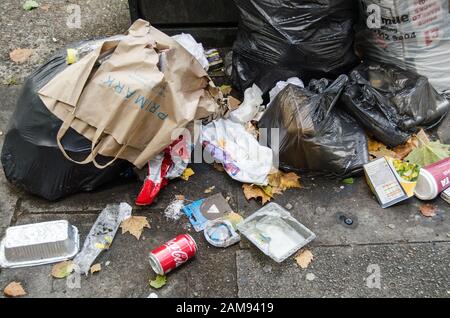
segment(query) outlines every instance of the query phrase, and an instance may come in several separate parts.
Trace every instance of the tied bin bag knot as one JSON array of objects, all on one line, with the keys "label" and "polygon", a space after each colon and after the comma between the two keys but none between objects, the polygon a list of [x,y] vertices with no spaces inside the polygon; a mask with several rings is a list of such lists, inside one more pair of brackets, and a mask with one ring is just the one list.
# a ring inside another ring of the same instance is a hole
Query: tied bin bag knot
[{"label": "tied bin bag knot", "polygon": [[[106,41],[82,59],[59,74],[39,91],[39,96],[50,111],[64,122],[57,135],[58,146],[68,160],[81,164],[93,163],[97,168],[105,168],[118,159],[126,159],[140,169],[150,160],[171,144],[174,130],[185,127],[194,120],[203,120],[214,118],[220,114],[221,108],[214,98],[217,94],[217,90],[205,71],[196,59],[178,43],[143,20],[138,20],[131,27],[125,37],[116,41]],[[76,161],[66,153],[62,144],[68,129],[72,128],[92,142],[91,152],[83,161]],[[99,163],[97,159],[98,154],[112,158],[108,163]]]}]

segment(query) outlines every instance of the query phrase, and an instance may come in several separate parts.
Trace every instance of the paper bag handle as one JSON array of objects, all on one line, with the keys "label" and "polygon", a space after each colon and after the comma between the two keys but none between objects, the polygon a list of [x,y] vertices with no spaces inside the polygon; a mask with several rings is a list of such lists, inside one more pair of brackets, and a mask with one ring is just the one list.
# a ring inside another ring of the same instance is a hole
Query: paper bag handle
[{"label": "paper bag handle", "polygon": [[58,132],[56,138],[58,146],[60,150],[66,159],[74,163],[82,165],[93,163],[98,169],[103,169],[113,164],[125,150],[127,146],[126,144],[122,145],[121,149],[117,152],[114,158],[104,165],[100,165],[96,160],[100,147],[101,146],[99,141],[104,132],[104,128],[99,128],[97,129],[93,140],[91,146],[91,151],[89,155],[82,161],[77,161],[71,158],[67,153],[62,145],[61,141],[67,132],[75,118],[75,114],[71,113],[66,117],[63,123]]}]

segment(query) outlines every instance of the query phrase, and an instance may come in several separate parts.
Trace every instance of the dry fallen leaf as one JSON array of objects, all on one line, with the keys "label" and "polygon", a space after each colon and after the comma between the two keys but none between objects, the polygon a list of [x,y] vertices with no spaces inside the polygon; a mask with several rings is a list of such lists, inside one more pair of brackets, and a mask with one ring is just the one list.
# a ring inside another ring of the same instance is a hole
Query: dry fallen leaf
[{"label": "dry fallen leaf", "polygon": [[424,204],[420,206],[420,211],[423,216],[428,217],[432,217],[436,215],[437,207],[437,206],[430,204]]},{"label": "dry fallen leaf", "polygon": [[245,184],[241,187],[243,187],[244,196],[245,196],[247,200],[256,199],[261,198],[263,206],[273,198],[267,194],[261,187],[255,185]]},{"label": "dry fallen leaf", "polygon": [[180,178],[186,181],[189,181],[189,178],[194,175],[195,175],[195,173],[192,168],[189,168],[185,169],[185,170]]},{"label": "dry fallen leaf", "polygon": [[279,193],[288,189],[295,188],[301,188],[301,186],[299,180],[300,178],[296,173],[292,172],[288,173],[284,173],[280,171],[277,171],[277,172],[269,175],[269,184],[274,190],[275,188],[274,193]]},{"label": "dry fallen leaf", "polygon": [[379,151],[382,147],[386,146],[380,142],[377,141],[377,140],[370,138],[368,138],[368,146],[369,152],[374,152]]},{"label": "dry fallen leaf", "polygon": [[407,142],[406,144],[395,147],[393,150],[396,154],[398,158],[398,159],[402,160],[405,158],[415,149],[412,143]]},{"label": "dry fallen leaf", "polygon": [[397,159],[399,159],[397,154],[393,151],[388,149],[387,146],[380,142],[374,139],[370,138],[368,138],[368,146],[369,154],[376,159],[384,157],[389,157]]},{"label": "dry fallen leaf", "polygon": [[74,270],[74,265],[72,261],[65,261],[54,265],[52,269],[51,275],[55,278],[60,279],[62,279],[68,277]]},{"label": "dry fallen leaf", "polygon": [[21,64],[27,61],[33,53],[33,50],[31,49],[19,49],[21,48],[14,50],[9,53],[10,59],[16,63]]},{"label": "dry fallen leaf", "polygon": [[429,138],[429,137],[423,129],[421,129],[416,135],[417,140],[421,143],[419,144],[418,145],[417,143],[416,148],[422,145],[426,145],[430,143],[432,141]]},{"label": "dry fallen leaf", "polygon": [[422,130],[417,134],[412,137],[403,145],[398,146],[393,149],[393,151],[397,154],[398,158],[402,160],[408,156],[414,149],[418,148],[421,144],[422,143],[429,143],[429,141],[428,137],[425,132]]},{"label": "dry fallen leaf", "polygon": [[224,172],[225,170],[222,164],[215,162],[214,165],[213,165],[216,170],[220,172]]},{"label": "dry fallen leaf", "polygon": [[99,263],[94,265],[90,268],[90,271],[91,275],[95,273],[97,273],[101,271],[102,269],[101,264]]},{"label": "dry fallen leaf", "polygon": [[311,251],[309,250],[302,250],[296,255],[295,259],[298,265],[303,269],[307,269],[311,262],[313,261],[314,257]]},{"label": "dry fallen leaf", "polygon": [[144,228],[150,228],[149,221],[148,223],[147,217],[146,217],[133,216],[123,221],[121,225],[122,230],[122,234],[128,232],[139,240]]},{"label": "dry fallen leaf", "polygon": [[216,187],[214,186],[212,186],[208,188],[203,192],[206,194],[208,194],[212,192]]},{"label": "dry fallen leaf", "polygon": [[396,159],[399,159],[399,157],[396,152],[393,151],[388,149],[386,146],[382,146],[378,151],[374,151],[370,152],[369,150],[369,154],[377,159],[379,158],[388,157]]},{"label": "dry fallen leaf", "polygon": [[226,95],[224,96],[231,94],[232,90],[232,86],[228,85],[223,85],[219,87],[219,88],[223,95]]},{"label": "dry fallen leaf", "polygon": [[41,5],[40,8],[42,10],[48,12],[49,8],[50,10],[50,5],[48,4],[43,4],[45,5]]},{"label": "dry fallen leaf", "polygon": [[18,297],[27,295],[27,293],[22,286],[23,285],[19,282],[12,282],[6,286],[4,290],[4,295],[8,297]]}]

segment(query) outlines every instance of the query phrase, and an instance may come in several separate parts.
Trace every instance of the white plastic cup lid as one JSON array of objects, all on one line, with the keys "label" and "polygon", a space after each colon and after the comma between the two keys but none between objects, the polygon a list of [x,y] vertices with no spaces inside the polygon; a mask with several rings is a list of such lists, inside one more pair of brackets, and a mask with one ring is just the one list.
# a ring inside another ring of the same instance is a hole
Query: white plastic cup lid
[{"label": "white plastic cup lid", "polygon": [[424,169],[421,169],[420,172],[418,181],[415,190],[415,195],[418,199],[428,201],[426,200],[431,200],[435,199],[438,195],[438,188],[435,180],[432,174],[428,171]]}]

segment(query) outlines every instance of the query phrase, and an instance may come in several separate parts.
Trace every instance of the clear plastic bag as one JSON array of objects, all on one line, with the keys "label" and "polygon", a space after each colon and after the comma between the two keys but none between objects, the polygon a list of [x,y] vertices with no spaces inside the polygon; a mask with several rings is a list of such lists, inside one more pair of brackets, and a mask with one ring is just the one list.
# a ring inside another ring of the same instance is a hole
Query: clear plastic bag
[{"label": "clear plastic bag", "polygon": [[[432,85],[440,92],[450,90],[450,14],[448,0],[425,0],[421,1],[413,0],[360,0],[362,13],[361,31],[357,37],[357,46],[364,57],[381,63],[394,64],[402,68],[411,70],[427,77]],[[376,25],[376,17],[381,25]],[[380,17],[377,10],[373,8],[379,8]]]},{"label": "clear plastic bag", "polygon": [[109,248],[122,222],[131,216],[132,211],[132,207],[126,203],[119,204],[108,205],[100,214],[87,236],[82,249],[80,253],[76,255],[73,261],[77,266],[76,270],[79,270],[81,274],[86,274],[89,272],[90,268],[100,253]]}]

